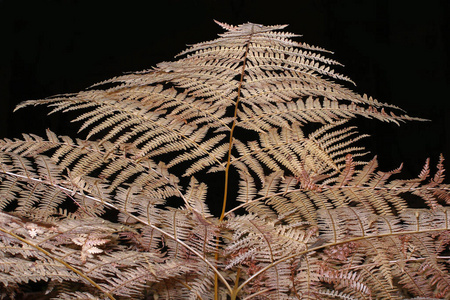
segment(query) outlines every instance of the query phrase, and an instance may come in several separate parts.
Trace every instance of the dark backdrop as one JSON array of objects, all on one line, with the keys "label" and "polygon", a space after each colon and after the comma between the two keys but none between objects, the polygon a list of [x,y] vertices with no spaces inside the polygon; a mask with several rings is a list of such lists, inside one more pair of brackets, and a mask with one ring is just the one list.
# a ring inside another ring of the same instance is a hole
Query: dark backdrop
[{"label": "dark backdrop", "polygon": [[73,0],[60,1],[40,0],[22,1],[18,0],[0,0],[0,137],[19,137],[23,131],[43,135],[47,127],[61,135],[75,135],[77,126],[69,123],[65,115],[46,116],[47,108],[27,108],[12,114],[14,106],[24,100],[41,98],[60,93],[76,92],[94,83],[126,72],[147,69],[164,60],[170,60],[188,44],[214,39],[222,31],[212,19],[237,25],[248,21],[265,24],[290,24],[287,30],[304,35],[300,40],[335,51],[333,57],[347,67],[337,71],[349,76],[357,83],[355,90],[372,96],[380,101],[394,104],[406,110],[409,115],[431,119],[431,122],[414,122],[399,126],[372,121],[361,121],[362,131],[373,136],[365,141],[368,149],[379,156],[383,170],[392,169],[405,161],[405,173],[414,177],[419,172],[426,157],[430,156],[434,164],[440,152],[450,158],[450,123],[447,119],[450,106],[447,92],[449,85],[449,0],[413,1],[299,0],[295,1],[235,0],[230,1],[208,0],[125,1]]}]

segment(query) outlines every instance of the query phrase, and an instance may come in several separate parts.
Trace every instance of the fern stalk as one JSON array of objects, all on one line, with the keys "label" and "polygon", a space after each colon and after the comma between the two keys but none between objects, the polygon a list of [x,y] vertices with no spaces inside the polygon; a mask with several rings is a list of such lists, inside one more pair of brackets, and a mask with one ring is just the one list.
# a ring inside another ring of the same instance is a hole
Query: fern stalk
[{"label": "fern stalk", "polygon": [[233,120],[233,123],[230,131],[229,146],[227,159],[227,163],[225,171],[224,195],[223,202],[222,211],[220,216],[219,221],[222,221],[225,215],[226,211],[226,207],[228,191],[229,174],[229,170],[231,165],[231,154],[233,146],[234,137],[233,136],[236,125],[237,119],[237,115],[240,99],[241,90],[244,76],[245,72],[245,68],[246,64],[250,41],[250,38],[246,45],[245,53],[243,59],[243,64],[241,72],[240,77],[239,85],[237,91],[237,97],[235,105]]},{"label": "fern stalk", "polygon": [[[249,47],[250,38],[246,45],[245,52],[243,59],[243,64],[240,76],[240,79],[237,91],[237,98],[235,104],[234,114],[233,119],[233,123],[231,127],[229,141],[229,146],[227,158],[227,163],[225,171],[224,195],[223,199],[221,215],[220,214],[219,223],[224,219],[226,211],[226,206],[228,194],[229,172],[231,164],[231,154],[233,146],[234,137],[233,136],[236,125],[237,119],[237,115],[239,104],[242,85],[245,72],[245,68],[246,64]],[[218,277],[216,273],[214,283],[215,287],[214,291],[214,299],[218,300]],[[216,262],[219,258],[219,251],[220,237],[217,237],[216,244],[216,252],[215,256]]]}]

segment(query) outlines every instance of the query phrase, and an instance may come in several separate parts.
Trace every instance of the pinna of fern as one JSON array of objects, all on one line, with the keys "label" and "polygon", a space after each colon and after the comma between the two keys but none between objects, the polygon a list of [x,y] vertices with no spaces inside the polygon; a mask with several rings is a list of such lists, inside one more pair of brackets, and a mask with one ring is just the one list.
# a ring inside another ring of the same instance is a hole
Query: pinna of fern
[{"label": "pinna of fern", "polygon": [[[217,22],[226,31],[214,40],[193,45],[171,62],[162,62],[152,69],[116,77],[77,93],[23,102],[19,107],[44,104],[52,108],[52,112],[79,110],[80,130],[88,130],[87,139],[74,139],[47,131],[47,138],[25,134],[22,139],[0,140],[0,272],[5,296],[13,297],[30,281],[41,281],[47,293],[56,298],[86,298],[233,299],[399,299],[407,297],[425,297],[443,299],[450,297],[450,279],[448,274],[449,214],[449,186],[443,183],[444,169],[442,156],[432,179],[428,160],[417,179],[394,179],[402,168],[388,172],[378,171],[376,158],[369,160],[360,140],[367,137],[348,124],[358,116],[396,123],[420,119],[407,116],[401,109],[354,92],[344,85],[352,80],[332,70],[339,63],[327,57],[327,50],[291,40],[298,35],[281,31],[286,25],[266,26],[250,23],[234,26]],[[213,201],[223,207],[219,216],[210,211]],[[222,197],[210,191],[217,188],[217,177],[222,181]],[[420,208],[411,208],[410,197],[418,198]]]}]

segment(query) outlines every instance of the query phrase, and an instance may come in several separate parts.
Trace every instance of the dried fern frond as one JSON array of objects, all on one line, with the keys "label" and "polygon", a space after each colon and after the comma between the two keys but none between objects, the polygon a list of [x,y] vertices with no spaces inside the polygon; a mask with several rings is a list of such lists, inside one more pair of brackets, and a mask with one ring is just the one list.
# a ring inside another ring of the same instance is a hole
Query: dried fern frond
[{"label": "dried fern frond", "polygon": [[[354,81],[334,70],[340,63],[328,57],[330,51],[293,40],[300,35],[282,31],[287,25],[266,26],[250,23],[235,26],[215,21],[225,30],[217,39],[193,45],[178,55],[175,61],[159,63],[152,69],[120,76],[94,85],[82,92],[23,102],[17,107],[46,104],[56,112],[79,111],[80,130],[87,130],[87,140],[59,136],[48,130],[46,138],[25,134],[22,139],[0,139],[0,296],[21,296],[20,287],[39,280],[49,297],[57,299],[120,299],[401,299],[409,297],[449,299],[450,295],[449,259],[450,231],[450,186],[443,183],[445,170],[442,155],[432,176],[429,159],[416,179],[406,180],[398,177],[402,167],[387,172],[379,171],[376,157],[369,161],[364,158],[368,152],[359,143],[367,135],[359,133],[349,120],[360,116],[395,123],[421,119],[410,117],[397,107],[354,92],[345,86]],[[217,203],[223,207],[220,216],[215,210]]]},{"label": "dried fern frond", "polygon": [[[294,35],[276,31],[286,26],[265,26],[249,23],[234,27],[223,27],[230,30],[214,41],[196,44],[181,54],[187,56],[176,61],[160,63],[154,70],[121,76],[104,83],[116,83],[116,87],[101,90],[101,85],[96,85],[88,91],[41,100],[26,101],[18,107],[48,103],[54,111],[68,111],[81,109],[85,112],[75,120],[83,122],[80,129],[91,128],[88,137],[103,133],[102,144],[110,140],[116,148],[125,143],[130,143],[138,150],[136,157],[155,157],[169,153],[184,152],[180,156],[170,162],[169,166],[184,162],[192,162],[192,166],[184,175],[191,175],[207,167],[217,168],[222,166],[222,160],[226,154],[225,135],[221,131],[229,132],[235,127],[264,132],[278,128],[290,128],[294,124],[300,125],[313,122],[325,123],[362,116],[395,122],[416,119],[385,112],[385,109],[397,110],[366,96],[359,95],[342,86],[327,79],[350,80],[345,76],[335,73],[328,65],[339,64],[315,52],[316,48],[290,40]],[[234,118],[230,113],[236,105]]]}]

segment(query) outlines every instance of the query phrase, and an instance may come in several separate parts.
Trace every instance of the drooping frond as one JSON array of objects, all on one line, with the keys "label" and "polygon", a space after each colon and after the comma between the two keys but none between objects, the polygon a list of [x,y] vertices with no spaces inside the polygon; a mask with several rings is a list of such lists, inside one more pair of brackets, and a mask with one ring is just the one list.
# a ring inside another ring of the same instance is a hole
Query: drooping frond
[{"label": "drooping frond", "polygon": [[[146,196],[148,203],[160,204],[169,197],[179,195],[181,191],[177,187],[177,178],[167,172],[166,168],[162,165],[158,165],[148,159],[137,161],[131,158],[135,149],[128,147],[111,151],[112,145],[79,140],[75,141],[67,137],[59,137],[48,131],[48,140],[27,135],[23,141],[19,140],[11,141],[5,140],[0,143],[0,166],[3,172],[3,179],[0,183],[0,194],[5,195],[0,200],[0,205],[5,208],[13,199],[18,200],[16,211],[25,214],[31,209],[46,212],[50,215],[55,212],[58,207],[66,201],[72,201],[82,206],[88,205],[89,213],[102,213],[105,204],[124,205],[123,209],[129,209],[129,198],[125,199],[124,187],[116,188],[125,184],[129,186],[128,190],[134,190],[138,187],[140,197]],[[114,194],[117,200],[112,200]]]},{"label": "drooping frond", "polygon": [[254,193],[246,200],[240,197],[242,203],[239,207],[246,207],[251,211],[266,216],[270,216],[272,211],[269,207],[276,211],[278,218],[292,224],[299,222],[311,222],[316,225],[317,209],[331,209],[341,207],[354,207],[363,208],[367,212],[380,214],[385,217],[399,214],[408,207],[408,199],[413,195],[418,196],[422,199],[423,203],[433,209],[441,208],[449,200],[444,196],[449,194],[450,186],[441,183],[437,186],[434,180],[437,176],[442,178],[442,162],[438,164],[437,174],[434,178],[427,181],[426,177],[409,180],[400,179],[388,180],[391,176],[399,172],[399,169],[388,172],[377,171],[377,162],[375,158],[366,165],[358,168],[356,164],[349,153],[345,159],[345,164],[339,173],[331,178],[327,176],[323,177],[306,176],[300,177],[284,176],[282,171],[275,172],[266,177],[262,188],[258,193]]}]

